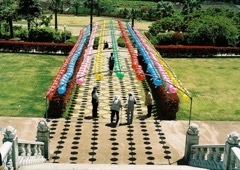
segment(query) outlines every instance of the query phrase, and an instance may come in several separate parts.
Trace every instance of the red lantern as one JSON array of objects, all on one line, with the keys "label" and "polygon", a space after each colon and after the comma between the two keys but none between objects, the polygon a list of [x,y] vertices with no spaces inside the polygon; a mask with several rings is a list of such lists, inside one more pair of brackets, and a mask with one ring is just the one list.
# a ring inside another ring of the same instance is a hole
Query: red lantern
[{"label": "red lantern", "polygon": [[145,80],[145,75],[140,73],[141,74],[137,74],[137,76],[138,80],[142,81]]},{"label": "red lantern", "polygon": [[53,96],[54,94],[52,91],[47,97],[50,101]]}]

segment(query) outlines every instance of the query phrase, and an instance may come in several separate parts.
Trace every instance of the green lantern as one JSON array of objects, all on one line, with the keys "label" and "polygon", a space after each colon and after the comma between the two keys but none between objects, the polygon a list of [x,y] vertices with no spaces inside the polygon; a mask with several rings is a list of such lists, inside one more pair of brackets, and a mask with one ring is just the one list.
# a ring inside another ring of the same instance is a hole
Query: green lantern
[{"label": "green lantern", "polygon": [[118,78],[118,79],[122,79],[124,77],[124,73],[122,72],[117,72],[116,74]]}]

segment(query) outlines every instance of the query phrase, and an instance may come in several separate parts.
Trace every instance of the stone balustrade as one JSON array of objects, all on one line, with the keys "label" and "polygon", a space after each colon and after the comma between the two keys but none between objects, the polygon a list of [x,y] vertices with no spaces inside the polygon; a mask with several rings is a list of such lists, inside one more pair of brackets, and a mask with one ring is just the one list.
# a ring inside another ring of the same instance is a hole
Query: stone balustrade
[{"label": "stone balustrade", "polygon": [[234,170],[239,170],[240,168],[240,149],[236,147],[233,147],[232,150],[230,157],[230,164],[229,169]]},{"label": "stone balustrade", "polygon": [[24,166],[33,164],[42,163],[46,161],[47,160],[43,157],[44,153],[44,143],[42,142],[28,141],[24,141],[22,140],[18,142],[18,151],[19,155],[18,158],[18,162],[19,166]]},{"label": "stone balustrade", "polygon": [[223,164],[222,160],[223,160],[224,147],[225,145],[223,144],[221,145],[192,145],[191,147],[191,151],[189,165],[194,166],[211,169],[223,169]]},{"label": "stone balustrade", "polygon": [[0,151],[2,160],[0,160],[2,165],[2,167],[4,170],[7,169],[11,169],[13,167],[12,162],[12,142],[6,142],[1,146]]},{"label": "stone balustrade", "polygon": [[185,158],[186,163],[187,163],[192,166],[204,168],[208,169],[229,170],[236,170],[240,169],[240,150],[239,139],[240,141],[239,134],[236,132],[231,132],[227,137],[225,144],[221,144],[213,145],[215,144],[204,145],[200,145],[199,142],[199,130],[197,125],[195,124],[191,124],[193,125],[189,125],[189,128],[186,135]]},{"label": "stone balustrade", "polygon": [[5,130],[3,134],[4,138],[3,139],[3,144],[0,149],[0,155],[2,158],[0,161],[1,165],[4,170],[17,169],[21,166],[43,163],[48,159],[49,153],[49,129],[47,125],[46,121],[42,120],[38,123],[37,129],[38,129],[37,133],[37,137],[36,141],[18,140],[18,138],[16,134],[16,129],[10,126],[8,126]]}]

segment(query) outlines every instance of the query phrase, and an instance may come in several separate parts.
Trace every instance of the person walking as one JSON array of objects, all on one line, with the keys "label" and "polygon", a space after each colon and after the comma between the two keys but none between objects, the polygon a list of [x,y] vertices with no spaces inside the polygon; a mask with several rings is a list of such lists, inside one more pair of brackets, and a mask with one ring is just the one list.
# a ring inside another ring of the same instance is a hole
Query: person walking
[{"label": "person walking", "polygon": [[111,53],[109,59],[109,69],[110,75],[112,75],[114,66],[114,60],[113,53]]},{"label": "person walking", "polygon": [[134,108],[134,104],[136,104],[136,100],[133,95],[132,92],[129,92],[128,94],[128,98],[125,105],[126,105],[127,109],[127,124],[132,124],[133,118]]},{"label": "person walking", "polygon": [[119,110],[122,108],[120,96],[116,95],[115,95],[111,108],[111,124],[113,124],[113,120],[116,114],[116,126],[118,125],[119,117]]},{"label": "person walking", "polygon": [[99,96],[97,92],[97,87],[94,87],[92,93],[92,117],[95,118],[98,116],[97,111],[99,103]]},{"label": "person walking", "polygon": [[147,117],[151,117],[152,108],[153,102],[153,98],[151,93],[149,89],[147,87],[145,90],[145,104],[147,107]]}]

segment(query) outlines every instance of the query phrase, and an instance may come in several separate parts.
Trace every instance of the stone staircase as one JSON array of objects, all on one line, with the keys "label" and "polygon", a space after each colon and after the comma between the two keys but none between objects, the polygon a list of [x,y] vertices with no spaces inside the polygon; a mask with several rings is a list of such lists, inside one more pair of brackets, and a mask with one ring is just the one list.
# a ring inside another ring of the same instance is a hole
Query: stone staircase
[{"label": "stone staircase", "polygon": [[[171,159],[169,148],[166,144],[164,134],[161,130],[160,121],[153,118],[145,119],[146,111],[144,104],[143,86],[146,85],[135,78],[135,74],[131,68],[128,53],[122,50],[121,54],[123,69],[125,71],[125,77],[121,80],[118,79],[114,73],[112,76],[108,75],[108,57],[111,51],[110,50],[106,52],[106,56],[104,60],[104,72],[106,72],[104,79],[97,82],[93,74],[87,75],[85,84],[76,88],[72,106],[70,110],[69,118],[62,120],[52,120],[50,125],[51,135],[51,139],[52,157],[50,162],[57,163],[79,163],[110,164],[169,164],[169,159]],[[121,113],[120,124],[116,127],[112,127],[109,125],[110,119],[110,108],[114,95],[120,95],[122,99],[122,103],[126,101],[126,96],[129,91],[132,91],[137,100],[135,111],[134,123],[131,125],[126,125],[126,111],[124,107]],[[91,92],[94,85],[99,87],[100,100],[99,109],[99,118],[93,119],[91,117],[92,113],[91,98]],[[89,73],[93,72],[94,58],[93,58],[89,69]]]},{"label": "stone staircase", "polygon": [[[76,88],[69,114],[69,118],[65,119],[55,119],[50,121],[50,153],[51,157],[49,162],[53,163],[84,164],[95,164],[99,165],[101,164],[110,165],[114,164],[127,165],[162,165],[177,164],[177,160],[181,159],[183,155],[172,152],[167,140],[164,133],[161,128],[161,120],[155,120],[155,116],[146,119],[146,108],[144,105],[144,88],[148,84],[144,81],[138,81],[131,67],[131,62],[129,59],[129,55],[125,49],[119,49],[123,67],[123,71],[125,71],[125,77],[120,81],[114,73],[112,76],[108,75],[108,58],[112,50],[106,50],[105,53],[103,73],[107,73],[102,81],[97,81],[93,72],[94,58],[92,58],[88,74],[85,78],[85,84]],[[132,125],[126,125],[126,110],[124,107],[120,113],[120,124],[115,127],[110,126],[110,108],[114,95],[120,95],[124,104],[126,100],[127,93],[132,91],[137,100],[134,115],[134,120]],[[100,95],[99,113],[99,117],[92,119],[91,93],[93,86],[98,86],[98,91]],[[153,112],[157,112],[154,107]]]},{"label": "stone staircase", "polygon": [[200,168],[188,166],[180,165],[182,166],[172,165],[121,165],[101,164],[56,164],[47,163],[43,164],[31,165],[29,166],[21,167],[20,170],[43,170],[41,169],[48,170],[92,170],[132,170],[136,169],[141,170],[202,170],[204,169]]},{"label": "stone staircase", "polygon": [[[106,170],[115,169],[193,169],[200,169],[188,166],[177,166],[178,162],[182,159],[183,155],[180,155],[178,151],[170,147],[170,143],[175,141],[168,141],[162,128],[161,121],[156,119],[154,112],[156,113],[155,107],[153,107],[153,115],[150,119],[145,116],[147,111],[144,105],[144,97],[145,99],[144,89],[147,85],[147,81],[138,81],[131,67],[131,62],[126,48],[119,49],[123,68],[125,75],[123,79],[119,80],[115,74],[108,76],[108,58],[112,50],[105,50],[105,55],[103,67],[104,79],[98,82],[95,77],[93,67],[95,63],[93,54],[91,63],[83,85],[77,87],[74,96],[69,113],[69,117],[65,119],[53,119],[49,121],[50,133],[50,158],[48,163],[28,166],[19,168],[22,170],[49,169],[93,169],[102,169]],[[126,102],[127,92],[132,92],[136,98],[137,102],[134,113],[133,125],[126,125],[126,107],[120,113],[120,124],[117,126],[110,126],[110,108],[114,95],[121,95],[122,103]],[[91,91],[94,86],[98,86],[98,93],[100,94],[99,117],[92,119]]]}]

